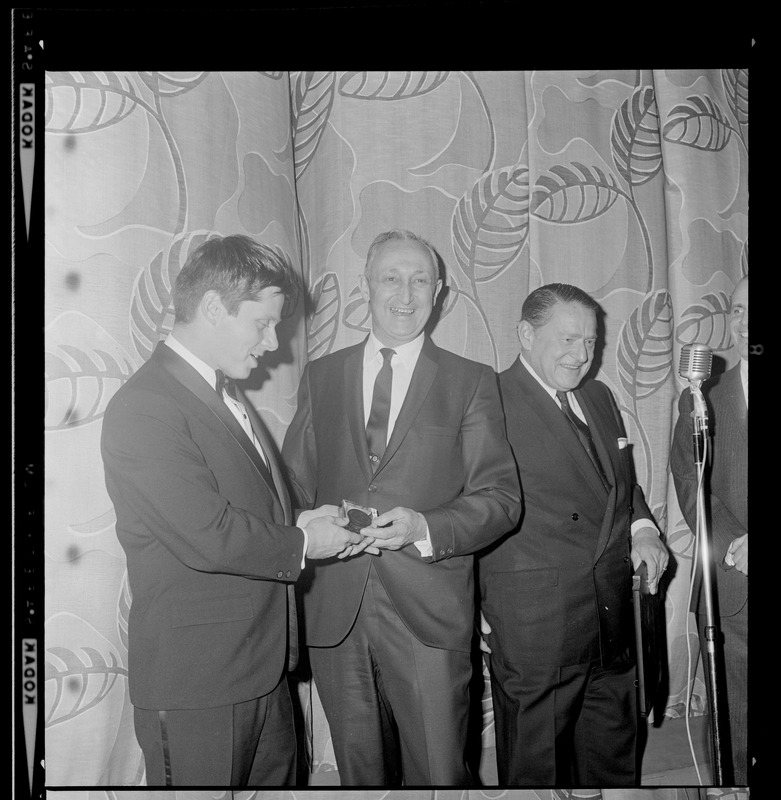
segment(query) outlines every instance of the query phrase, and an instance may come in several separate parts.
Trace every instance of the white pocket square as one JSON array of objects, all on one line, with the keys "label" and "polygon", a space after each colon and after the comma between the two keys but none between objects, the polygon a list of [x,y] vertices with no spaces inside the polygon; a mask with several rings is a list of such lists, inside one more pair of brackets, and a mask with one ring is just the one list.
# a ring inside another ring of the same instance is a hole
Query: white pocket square
[{"label": "white pocket square", "polygon": [[626,448],[628,443],[628,439],[625,437],[620,437],[617,439],[618,449],[621,450]]}]

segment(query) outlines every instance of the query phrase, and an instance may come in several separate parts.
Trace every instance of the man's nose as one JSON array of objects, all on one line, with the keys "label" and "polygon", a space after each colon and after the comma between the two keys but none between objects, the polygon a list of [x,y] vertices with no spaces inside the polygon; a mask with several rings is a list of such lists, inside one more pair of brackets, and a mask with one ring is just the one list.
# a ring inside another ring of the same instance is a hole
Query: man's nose
[{"label": "man's nose", "polygon": [[407,281],[403,281],[400,286],[398,294],[400,300],[406,304],[412,303],[413,291],[412,284]]},{"label": "man's nose", "polygon": [[278,347],[278,340],[275,329],[268,328],[265,333],[262,342],[262,344],[266,351],[275,351]]}]

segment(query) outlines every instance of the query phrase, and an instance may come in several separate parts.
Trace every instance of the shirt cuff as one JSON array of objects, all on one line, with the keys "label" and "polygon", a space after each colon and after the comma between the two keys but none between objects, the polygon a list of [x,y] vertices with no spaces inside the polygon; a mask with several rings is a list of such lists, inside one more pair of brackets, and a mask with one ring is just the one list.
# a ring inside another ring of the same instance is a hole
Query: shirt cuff
[{"label": "shirt cuff", "polygon": [[308,534],[304,528],[298,528],[302,533],[304,537],[303,554],[302,552],[301,569],[303,570],[306,564],[306,555],[308,547]]},{"label": "shirt cuff", "polygon": [[637,531],[642,528],[648,527],[652,527],[656,532],[660,536],[658,528],[654,521],[651,519],[645,518],[647,519],[639,519],[634,521],[631,526],[631,535],[634,536]]},{"label": "shirt cuff", "polygon": [[425,540],[418,541],[414,542],[415,547],[419,550],[421,557],[433,557],[433,545],[430,538],[430,534],[427,522],[426,524],[426,536]]}]

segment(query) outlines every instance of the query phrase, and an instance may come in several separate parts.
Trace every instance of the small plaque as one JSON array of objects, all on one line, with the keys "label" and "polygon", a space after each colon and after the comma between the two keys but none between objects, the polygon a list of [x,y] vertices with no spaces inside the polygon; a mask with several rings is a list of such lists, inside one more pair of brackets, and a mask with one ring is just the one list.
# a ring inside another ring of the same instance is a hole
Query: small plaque
[{"label": "small plaque", "polygon": [[348,520],[347,529],[358,534],[364,528],[369,526],[374,518],[378,516],[377,510],[373,508],[361,506],[346,500],[342,500],[342,513]]}]

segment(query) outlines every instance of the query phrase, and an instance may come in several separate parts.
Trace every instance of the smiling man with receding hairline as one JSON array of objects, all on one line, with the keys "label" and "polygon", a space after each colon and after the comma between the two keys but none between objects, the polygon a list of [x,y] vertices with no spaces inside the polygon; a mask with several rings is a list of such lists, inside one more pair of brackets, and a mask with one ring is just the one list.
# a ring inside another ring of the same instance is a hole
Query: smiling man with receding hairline
[{"label": "smiling man with receding hairline", "polygon": [[314,677],[330,728],[342,786],[469,785],[473,782],[465,758],[474,617],[473,553],[513,527],[520,513],[519,485],[507,442],[494,370],[437,347],[424,332],[441,286],[435,253],[429,244],[409,231],[389,231],[373,241],[359,286],[371,312],[372,331],[365,341],[309,363],[302,376],[296,413],[286,435],[283,454],[299,506],[306,508],[348,501],[377,511],[378,515],[362,532],[372,547],[345,559],[321,562],[313,572],[311,585],[302,586],[306,637]]}]

